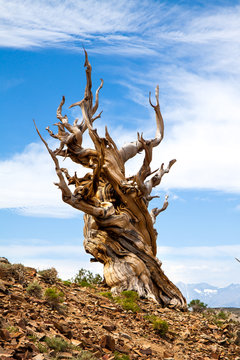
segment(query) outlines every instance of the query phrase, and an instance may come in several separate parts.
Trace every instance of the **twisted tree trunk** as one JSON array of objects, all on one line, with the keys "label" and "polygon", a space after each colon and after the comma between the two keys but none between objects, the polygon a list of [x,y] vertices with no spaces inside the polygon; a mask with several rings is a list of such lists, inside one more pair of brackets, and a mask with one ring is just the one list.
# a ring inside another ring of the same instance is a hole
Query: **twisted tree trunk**
[{"label": "twisted tree trunk", "polygon": [[[148,205],[152,198],[151,194],[152,188],[160,184],[163,175],[168,172],[176,160],[170,161],[166,169],[163,163],[157,171],[151,172],[152,148],[159,145],[164,135],[164,125],[159,104],[159,89],[156,87],[156,105],[152,104],[149,95],[149,101],[155,112],[157,128],[155,138],[150,140],[145,140],[138,134],[137,141],[127,144],[119,150],[106,129],[104,138],[99,137],[97,130],[93,128],[93,122],[102,115],[94,116],[98,108],[98,102],[99,92],[103,85],[103,79],[96,93],[95,102],[93,106],[91,74],[91,66],[88,60],[87,52],[85,50],[85,62],[87,83],[83,100],[70,106],[80,106],[83,117],[81,125],[76,118],[73,125],[69,124],[67,116],[62,116],[62,107],[65,101],[64,96],[57,111],[57,118],[61,121],[57,124],[59,132],[55,135],[48,127],[49,135],[60,140],[60,147],[54,151],[52,151],[37,129],[38,133],[48,150],[54,162],[59,181],[56,185],[61,189],[63,201],[84,212],[84,243],[85,251],[93,255],[93,261],[98,261],[104,264],[104,276],[113,293],[117,294],[124,290],[136,290],[141,297],[150,298],[164,306],[186,310],[186,301],[180,291],[166,276],[161,268],[161,263],[156,256],[156,247],[157,233],[153,226],[159,213],[165,210],[168,205],[167,196],[161,209],[155,208],[148,212]],[[71,177],[66,168],[60,168],[57,156],[69,157],[75,162],[91,169],[83,178],[79,178],[76,173]],[[145,157],[139,172],[134,176],[126,179],[125,172],[125,162],[141,151],[145,151]],[[82,144],[83,134],[87,129],[94,145],[94,149],[83,149]],[[75,185],[74,193],[70,190],[69,185]]]}]

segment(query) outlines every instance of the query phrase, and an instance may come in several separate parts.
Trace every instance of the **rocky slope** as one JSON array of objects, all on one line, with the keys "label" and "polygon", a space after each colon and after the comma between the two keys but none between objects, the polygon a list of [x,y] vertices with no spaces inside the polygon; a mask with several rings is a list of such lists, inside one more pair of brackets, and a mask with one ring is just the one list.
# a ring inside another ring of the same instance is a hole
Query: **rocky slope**
[{"label": "rocky slope", "polygon": [[[240,359],[240,330],[239,323],[234,321],[229,318],[224,320],[212,313],[201,314],[164,309],[153,303],[145,300],[136,300],[139,307],[136,312],[123,309],[122,305],[100,294],[109,290],[101,286],[90,287],[82,287],[77,284],[71,284],[54,279],[44,278],[34,269],[21,266],[6,264],[2,258],[0,269],[0,359],[24,359],[45,360],[49,359],[112,360],[144,359],[153,360],[173,359],[177,360],[190,359],[198,360],[221,359]],[[156,331],[153,326],[153,315],[167,322],[169,331]],[[59,303],[48,297],[44,294],[48,288],[55,288]],[[34,295],[29,293],[29,285],[37,281],[40,291]]]}]

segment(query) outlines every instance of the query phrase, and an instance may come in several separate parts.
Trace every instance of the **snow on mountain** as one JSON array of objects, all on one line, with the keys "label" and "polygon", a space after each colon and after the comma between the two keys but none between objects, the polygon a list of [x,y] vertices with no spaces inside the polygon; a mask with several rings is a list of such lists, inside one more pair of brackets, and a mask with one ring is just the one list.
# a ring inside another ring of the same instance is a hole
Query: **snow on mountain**
[{"label": "snow on mountain", "polygon": [[204,302],[210,307],[240,307],[240,284],[231,284],[227,286],[222,288],[210,285],[206,283],[190,284],[186,284],[182,282],[178,282],[177,285],[183,294],[186,298],[188,303],[194,299],[198,299]]}]

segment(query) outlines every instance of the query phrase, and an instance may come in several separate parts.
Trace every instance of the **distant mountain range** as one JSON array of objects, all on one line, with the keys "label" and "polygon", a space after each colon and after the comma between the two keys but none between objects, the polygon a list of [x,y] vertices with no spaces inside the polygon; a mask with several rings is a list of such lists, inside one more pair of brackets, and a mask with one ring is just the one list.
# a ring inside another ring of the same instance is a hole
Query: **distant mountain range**
[{"label": "distant mountain range", "polygon": [[240,284],[231,284],[227,286],[222,288],[210,285],[208,283],[186,284],[182,282],[179,282],[176,284],[186,298],[188,303],[194,299],[198,299],[202,301],[210,307],[240,307]]}]

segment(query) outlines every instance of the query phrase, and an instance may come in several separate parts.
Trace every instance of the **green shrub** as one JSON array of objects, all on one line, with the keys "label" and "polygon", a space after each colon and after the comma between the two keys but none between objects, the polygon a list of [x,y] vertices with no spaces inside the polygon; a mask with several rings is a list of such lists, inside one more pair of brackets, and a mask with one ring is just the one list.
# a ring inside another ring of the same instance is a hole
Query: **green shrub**
[{"label": "green shrub", "polygon": [[43,281],[49,284],[55,284],[57,280],[57,274],[58,274],[56,269],[54,268],[49,268],[51,269],[47,269],[39,271],[38,270],[38,274],[42,277]]},{"label": "green shrub", "polygon": [[192,300],[188,305],[188,307],[192,309],[193,312],[199,312],[199,313],[204,311],[207,307],[207,304],[205,304],[198,299],[194,299],[196,300]]},{"label": "green shrub", "polygon": [[50,304],[53,309],[59,309],[60,305],[64,300],[64,296],[63,292],[56,290],[58,289],[52,288],[47,288],[45,291],[45,295],[44,293],[47,302]]},{"label": "green shrub", "polygon": [[59,337],[55,337],[51,338],[50,337],[46,337],[44,340],[46,344],[47,344],[49,348],[54,350],[58,352],[63,352],[70,348],[71,346],[68,342],[63,339]]},{"label": "green shrub", "polygon": [[114,360],[130,360],[130,357],[128,355],[119,353],[120,352],[115,352],[114,355]]},{"label": "green shrub", "polygon": [[66,286],[71,286],[72,282],[70,280],[66,280],[62,282],[64,283],[63,284]]},{"label": "green shrub", "polygon": [[228,319],[229,315],[225,312],[221,310],[220,312],[216,314],[216,317],[219,319],[223,319],[224,320]]},{"label": "green shrub", "polygon": [[94,275],[93,273],[88,270],[81,268],[76,276],[71,280],[75,283],[79,284],[80,286],[87,287],[93,285],[100,284],[103,280],[101,276],[102,275],[96,274]]},{"label": "green shrub", "polygon": [[115,297],[114,296],[114,301],[121,305],[124,310],[129,310],[135,313],[141,311],[141,310],[136,301],[138,298],[138,294],[134,291],[123,291],[121,294],[121,296]]},{"label": "green shrub", "polygon": [[10,333],[15,333],[19,331],[19,328],[15,326],[8,326],[7,329]]},{"label": "green shrub", "polygon": [[11,280],[12,278],[22,284],[25,280],[26,270],[25,272],[25,267],[21,264],[20,264],[1,263],[0,264],[0,278],[4,280]]},{"label": "green shrub", "polygon": [[111,292],[102,292],[98,293],[102,296],[103,296],[109,299],[109,300],[113,301],[114,299]]},{"label": "green shrub", "polygon": [[26,291],[32,296],[36,296],[34,297],[41,298],[42,296],[42,288],[40,284],[36,281],[35,281],[31,283],[30,283],[26,289]]},{"label": "green shrub", "polygon": [[158,318],[152,322],[154,330],[156,330],[156,332],[162,336],[165,336],[168,331],[168,323],[166,321],[159,318]]},{"label": "green shrub", "polygon": [[40,343],[36,343],[36,345],[38,348],[41,354],[42,353],[46,353],[48,351],[48,347],[39,342]]},{"label": "green shrub", "polygon": [[168,331],[168,325],[167,321],[163,320],[160,318],[154,315],[148,315],[144,317],[149,320],[152,324],[153,328],[159,335],[164,336],[165,336]]},{"label": "green shrub", "polygon": [[80,354],[75,358],[70,359],[72,360],[98,360],[91,352],[84,350],[82,350]]}]

